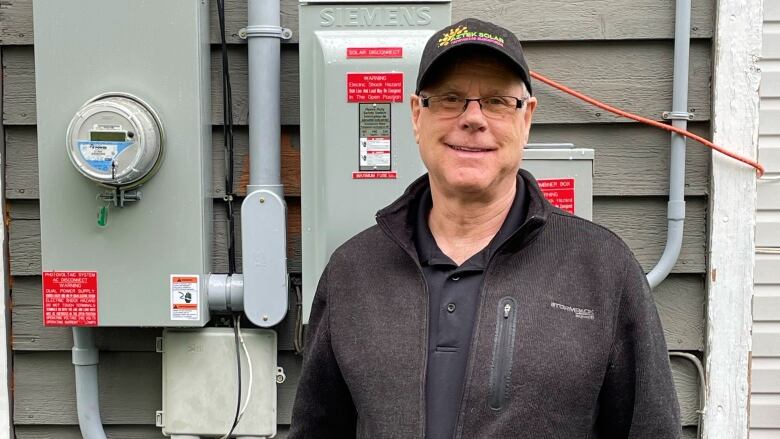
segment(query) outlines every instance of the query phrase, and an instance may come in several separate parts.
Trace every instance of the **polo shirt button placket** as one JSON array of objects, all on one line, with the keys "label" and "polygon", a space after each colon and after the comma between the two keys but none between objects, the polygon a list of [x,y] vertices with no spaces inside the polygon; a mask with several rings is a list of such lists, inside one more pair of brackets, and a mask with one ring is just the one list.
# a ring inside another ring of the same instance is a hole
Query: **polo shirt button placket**
[{"label": "polo shirt button placket", "polygon": [[453,313],[455,311],[456,307],[455,303],[449,303],[447,306],[447,310],[449,313]]}]

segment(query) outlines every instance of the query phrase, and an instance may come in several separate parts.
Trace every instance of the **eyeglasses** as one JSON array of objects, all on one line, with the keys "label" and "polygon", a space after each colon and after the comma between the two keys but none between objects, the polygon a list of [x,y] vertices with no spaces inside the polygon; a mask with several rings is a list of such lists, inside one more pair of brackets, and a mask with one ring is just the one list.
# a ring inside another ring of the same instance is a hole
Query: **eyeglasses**
[{"label": "eyeglasses", "polygon": [[423,107],[429,108],[431,112],[443,117],[455,117],[460,115],[464,112],[471,101],[478,102],[483,113],[487,117],[500,118],[514,113],[517,109],[522,108],[524,103],[529,98],[520,98],[509,96],[492,96],[476,98],[464,98],[457,95],[447,94],[449,95],[439,95],[420,98]]}]

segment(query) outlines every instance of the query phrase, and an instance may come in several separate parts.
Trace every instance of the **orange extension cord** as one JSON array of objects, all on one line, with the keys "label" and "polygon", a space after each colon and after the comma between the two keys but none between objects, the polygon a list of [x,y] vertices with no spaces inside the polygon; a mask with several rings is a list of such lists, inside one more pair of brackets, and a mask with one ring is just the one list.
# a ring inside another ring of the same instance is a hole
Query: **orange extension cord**
[{"label": "orange extension cord", "polygon": [[571,89],[550,79],[543,76],[536,72],[531,71],[531,76],[536,79],[544,83],[604,110],[626,118],[630,119],[671,132],[673,132],[696,141],[721,153],[727,156],[744,163],[756,169],[759,177],[763,176],[765,169],[760,163],[727,150],[715,144],[710,141],[688,131],[663,123],[642,117],[637,115],[608,105],[595,99]]}]

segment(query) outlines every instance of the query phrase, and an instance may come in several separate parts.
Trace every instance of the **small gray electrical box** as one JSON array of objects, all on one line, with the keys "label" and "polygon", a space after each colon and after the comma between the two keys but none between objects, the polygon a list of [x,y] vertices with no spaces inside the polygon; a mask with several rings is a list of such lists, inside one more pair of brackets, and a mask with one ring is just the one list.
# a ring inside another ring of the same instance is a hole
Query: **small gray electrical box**
[{"label": "small gray electrical box", "polygon": [[188,0],[141,2],[130,0],[34,0],[34,22],[44,324],[54,326],[202,326],[210,319],[206,299],[207,274],[211,269],[211,237],[212,231],[209,13],[208,2]]},{"label": "small gray electrical box", "polygon": [[528,144],[523,154],[522,167],[533,174],[546,198],[554,205],[568,212],[592,221],[593,211],[592,207],[593,189],[593,171],[594,149],[576,148],[571,144]]},{"label": "small gray electrical box", "polygon": [[371,225],[376,211],[398,197],[406,186],[425,171],[410,126],[410,95],[414,92],[420,58],[425,44],[433,32],[450,24],[451,8],[449,1],[398,2],[394,1],[309,1],[300,3],[300,40],[302,241],[304,315],[307,322],[317,281],[333,250],[355,233]]},{"label": "small gray electrical box", "polygon": [[[158,413],[157,426],[162,427],[164,435],[222,436],[230,430],[235,414],[237,399],[237,386],[236,347],[233,328],[205,328],[201,329],[166,329],[163,333],[162,345],[163,357],[163,410]],[[272,330],[243,329],[242,337],[251,361],[251,381],[247,354],[241,348],[241,407],[246,409],[234,432],[237,437],[273,437],[276,433],[277,384],[284,381],[283,371],[277,367],[276,332]]]}]

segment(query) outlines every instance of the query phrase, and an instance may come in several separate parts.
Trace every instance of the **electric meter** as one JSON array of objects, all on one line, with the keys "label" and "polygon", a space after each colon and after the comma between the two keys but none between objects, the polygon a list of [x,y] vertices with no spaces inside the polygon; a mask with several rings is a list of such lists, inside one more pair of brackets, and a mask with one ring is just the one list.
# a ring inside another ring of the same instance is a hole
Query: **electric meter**
[{"label": "electric meter", "polygon": [[67,149],[69,157],[76,169],[83,175],[99,184],[123,190],[138,186],[150,178],[158,168],[162,158],[163,140],[163,132],[159,119],[156,114],[146,103],[134,96],[122,93],[107,93],[96,97],[87,102],[74,116],[69,126],[67,134]]}]

